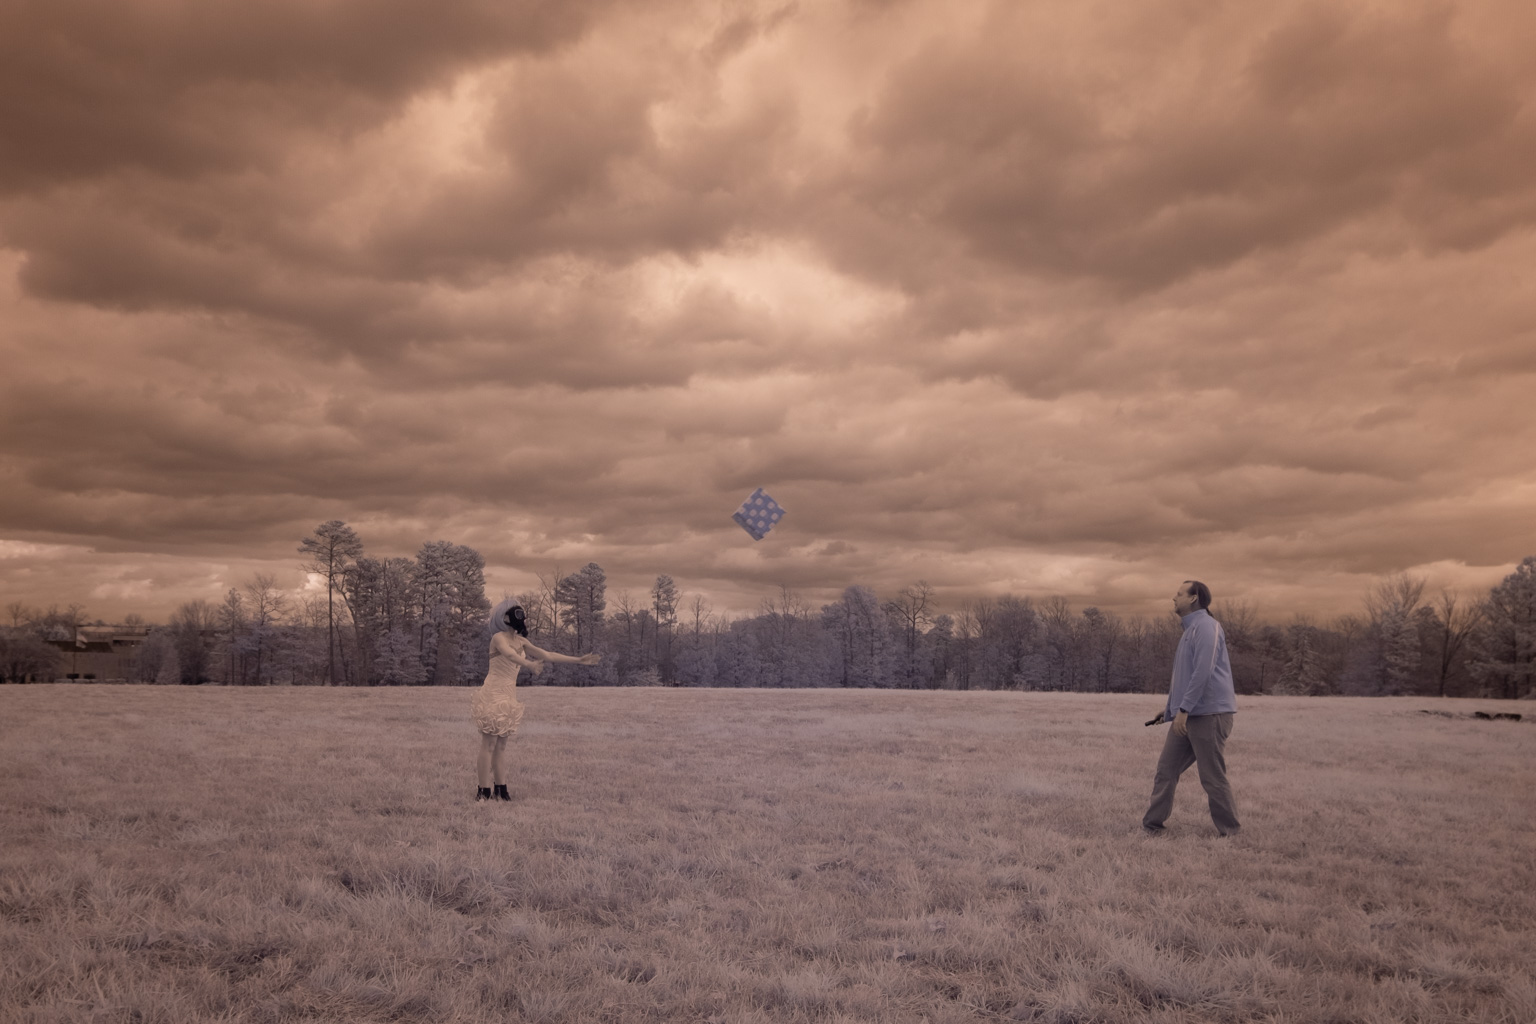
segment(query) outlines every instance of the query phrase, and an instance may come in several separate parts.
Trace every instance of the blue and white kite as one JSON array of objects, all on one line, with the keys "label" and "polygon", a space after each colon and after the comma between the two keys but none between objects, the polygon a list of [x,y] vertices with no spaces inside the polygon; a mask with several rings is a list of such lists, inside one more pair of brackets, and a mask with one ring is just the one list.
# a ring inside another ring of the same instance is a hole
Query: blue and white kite
[{"label": "blue and white kite", "polygon": [[761,540],[787,512],[761,488],[757,488],[731,517],[756,540]]}]

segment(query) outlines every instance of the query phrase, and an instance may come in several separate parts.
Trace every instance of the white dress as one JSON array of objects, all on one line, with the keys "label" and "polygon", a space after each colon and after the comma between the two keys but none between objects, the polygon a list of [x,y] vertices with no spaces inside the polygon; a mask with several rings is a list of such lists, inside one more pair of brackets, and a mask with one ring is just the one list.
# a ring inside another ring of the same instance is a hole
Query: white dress
[{"label": "white dress", "polygon": [[492,648],[488,672],[482,685],[471,698],[471,710],[479,730],[483,733],[499,736],[509,736],[515,733],[524,715],[525,706],[516,699],[516,682],[521,665]]}]

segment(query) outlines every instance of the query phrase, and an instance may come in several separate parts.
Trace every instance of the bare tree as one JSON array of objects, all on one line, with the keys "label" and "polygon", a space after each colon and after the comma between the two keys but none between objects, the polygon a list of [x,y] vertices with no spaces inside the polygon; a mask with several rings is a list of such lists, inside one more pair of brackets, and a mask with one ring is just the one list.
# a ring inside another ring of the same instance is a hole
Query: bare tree
[{"label": "bare tree", "polygon": [[1050,689],[1055,663],[1042,646],[1042,617],[1029,598],[1005,594],[995,599],[983,598],[963,611],[957,628],[963,646],[958,671],[962,688],[969,689],[974,683],[985,689]]},{"label": "bare tree", "polygon": [[312,536],[302,539],[299,554],[306,556],[305,570],[324,577],[327,586],[328,671],[326,681],[330,686],[335,684],[336,633],[335,629],[334,596],[344,571],[364,552],[362,542],[351,528],[338,519],[319,524]]},{"label": "bare tree", "polygon": [[327,657],[321,650],[324,628],[329,612],[326,600],[315,594],[304,594],[299,600],[292,616],[295,641],[289,650],[284,653],[291,680],[296,686],[302,681],[306,685],[324,681]]},{"label": "bare tree", "polygon": [[516,596],[516,602],[524,608],[526,618],[525,622],[531,637],[537,645],[545,646],[555,634],[556,609],[552,602],[552,594],[543,587],[543,576],[539,590],[526,591]]},{"label": "bare tree", "polygon": [[45,677],[51,680],[59,662],[59,651],[30,630],[20,626],[0,627],[0,679],[23,682],[32,677]]},{"label": "bare tree", "polygon": [[74,641],[80,626],[85,623],[86,619],[84,606],[72,603],[62,610],[56,605],[51,605],[45,610],[28,609],[32,617],[26,621],[41,637]]},{"label": "bare tree", "polygon": [[812,624],[811,607],[800,594],[781,582],[776,597],[764,598],[760,605],[760,614],[748,623],[748,631],[755,640],[756,658],[761,662],[761,685],[784,687],[817,685],[826,682],[825,674],[816,670],[817,638],[820,634]]},{"label": "bare tree", "polygon": [[555,588],[555,599],[558,605],[568,609],[564,616],[574,626],[575,636],[575,654],[584,654],[594,649],[602,627],[606,605],[606,575],[597,563],[589,563],[579,571],[558,581]]},{"label": "bare tree", "polygon": [[246,603],[251,641],[255,664],[255,679],[258,686],[264,682],[264,667],[265,656],[271,644],[271,633],[281,622],[288,606],[288,596],[276,586],[276,578],[270,574],[259,573],[245,585]]},{"label": "bare tree", "polygon": [[951,671],[954,676],[953,684],[958,690],[970,690],[975,666],[975,649],[981,635],[981,610],[975,605],[967,603],[955,620],[953,638],[956,650]]},{"label": "bare tree", "polygon": [[1250,602],[1239,600],[1230,600],[1213,604],[1210,610],[1211,615],[1221,622],[1229,648],[1235,653],[1254,641],[1254,636],[1259,626],[1257,610]]},{"label": "bare tree", "polygon": [[613,611],[611,618],[615,623],[620,624],[624,627],[624,639],[627,644],[635,641],[634,631],[637,608],[633,594],[626,588],[612,598]]},{"label": "bare tree", "polygon": [[1446,696],[1447,684],[1458,659],[1464,651],[1468,639],[1481,621],[1482,607],[1462,602],[1456,592],[1442,588],[1433,608],[1437,645],[1437,684],[1439,697]]},{"label": "bare tree", "polygon": [[538,573],[540,606],[548,610],[547,634],[534,631],[533,623],[529,623],[529,630],[535,638],[541,637],[548,643],[556,643],[570,624],[562,613],[558,594],[560,582],[566,577],[560,566],[556,564],[549,573]]},{"label": "bare tree", "polygon": [[[225,647],[228,660],[226,679],[226,685],[233,685],[244,682],[244,670],[243,659],[239,658],[241,643],[241,634],[245,631],[246,621],[243,595],[235,588],[230,588],[223,603],[217,611],[225,631]],[[240,663],[240,670],[237,678],[237,659]]]},{"label": "bare tree", "polygon": [[136,667],[138,681],[150,683],[179,683],[179,667],[174,664],[176,656],[174,645],[174,636],[170,630],[164,627],[155,627],[148,632],[139,648]]},{"label": "bare tree", "polygon": [[661,682],[670,686],[675,680],[672,646],[680,597],[675,581],[668,575],[658,575],[651,591],[652,610],[656,626],[654,635],[655,661]]},{"label": "bare tree", "polygon": [[170,627],[175,637],[175,649],[182,683],[196,684],[207,681],[210,655],[208,636],[215,631],[219,619],[218,610],[206,600],[198,599],[181,605],[171,619]]},{"label": "bare tree", "polygon": [[1390,694],[1404,694],[1410,691],[1421,662],[1418,629],[1414,617],[1422,599],[1425,581],[1399,572],[1378,583],[1366,597],[1366,607],[1379,642],[1379,692]]},{"label": "bare tree", "polygon": [[696,594],[690,599],[689,604],[691,631],[696,643],[705,631],[710,618],[711,604],[702,594]]},{"label": "bare tree", "polygon": [[1125,635],[1124,622],[1113,613],[1106,613],[1095,607],[1087,607],[1082,612],[1082,633],[1087,663],[1091,666],[1094,675],[1095,689],[1105,693],[1111,692],[1117,654],[1121,654],[1120,647]]},{"label": "bare tree", "polygon": [[1079,689],[1083,666],[1084,631],[1077,617],[1072,614],[1068,601],[1062,596],[1053,596],[1042,603],[1039,617],[1044,627],[1045,639],[1045,654],[1048,666],[1047,679],[1042,680],[1047,688],[1074,691]]},{"label": "bare tree", "polygon": [[1136,616],[1124,622],[1123,643],[1125,653],[1124,662],[1128,676],[1126,689],[1130,692],[1139,693],[1159,692],[1166,677],[1166,662],[1154,640],[1157,634],[1155,629],[1142,616]]},{"label": "bare tree", "polygon": [[716,675],[715,655],[717,650],[719,619],[711,614],[711,607],[708,599],[701,594],[693,594],[686,601],[686,630],[680,633],[681,642],[676,661],[678,682],[683,685],[712,683]]},{"label": "bare tree", "polygon": [[634,595],[628,590],[623,590],[610,600],[608,642],[613,661],[613,670],[617,678],[624,680],[635,679],[651,671],[656,644],[647,642],[646,633],[655,631],[652,617],[648,610],[638,606]]},{"label": "bare tree", "polygon": [[913,686],[918,676],[918,650],[920,640],[932,623],[930,608],[933,602],[933,587],[925,580],[919,580],[916,584],[904,587],[895,599],[886,602],[885,609],[901,630],[904,660],[902,668],[905,684]]},{"label": "bare tree", "polygon": [[846,687],[889,686],[892,657],[888,621],[874,594],[866,588],[857,585],[846,588],[838,602],[824,606],[821,613],[821,621],[836,643],[840,661],[839,684]]},{"label": "bare tree", "polygon": [[1296,695],[1311,695],[1323,692],[1325,685],[1319,648],[1319,630],[1305,615],[1298,615],[1285,630],[1282,645],[1285,657],[1275,689],[1276,693]]}]

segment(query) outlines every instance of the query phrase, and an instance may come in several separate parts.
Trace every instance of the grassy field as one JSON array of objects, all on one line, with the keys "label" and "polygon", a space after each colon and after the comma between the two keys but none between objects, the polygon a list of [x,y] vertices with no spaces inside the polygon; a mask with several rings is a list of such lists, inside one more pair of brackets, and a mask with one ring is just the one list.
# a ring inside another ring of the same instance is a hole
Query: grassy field
[{"label": "grassy field", "polygon": [[241,689],[38,685],[0,687],[0,1021],[383,1021],[710,1021],[1399,1022],[1536,1020],[1536,990],[1530,972],[1536,917],[1536,724],[1425,715],[1417,711],[1536,710],[1470,701],[1245,698],[1227,754],[1245,832],[1217,839],[1193,770],[1185,777],[1167,838],[1145,838],[1138,827],[1164,728],[1142,728],[1159,698],[1038,694],[529,688],[526,726],[511,748],[513,804],[476,804],[468,689]]}]

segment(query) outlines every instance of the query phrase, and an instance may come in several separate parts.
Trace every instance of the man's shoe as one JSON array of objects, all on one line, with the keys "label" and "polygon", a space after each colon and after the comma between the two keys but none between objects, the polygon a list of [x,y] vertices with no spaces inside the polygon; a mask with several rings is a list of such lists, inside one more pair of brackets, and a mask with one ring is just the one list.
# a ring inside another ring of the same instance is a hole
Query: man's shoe
[{"label": "man's shoe", "polygon": [[1142,828],[1143,834],[1149,837],[1166,837],[1169,831],[1163,826],[1152,827],[1143,825]]}]

